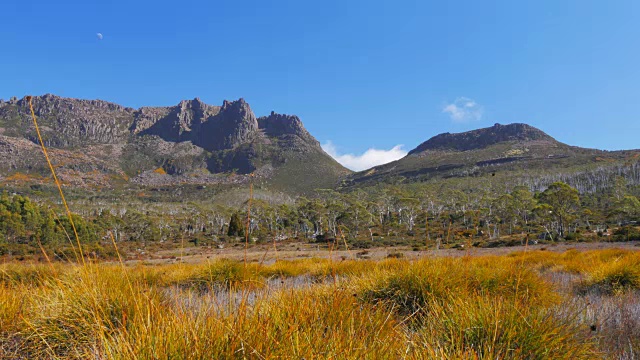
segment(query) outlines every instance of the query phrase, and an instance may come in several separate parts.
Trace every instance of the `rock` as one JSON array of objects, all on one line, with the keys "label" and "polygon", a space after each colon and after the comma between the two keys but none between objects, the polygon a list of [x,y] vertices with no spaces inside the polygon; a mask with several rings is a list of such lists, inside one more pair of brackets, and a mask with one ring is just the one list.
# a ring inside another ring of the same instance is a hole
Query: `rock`
[{"label": "rock", "polygon": [[272,111],[270,116],[257,118],[259,127],[267,136],[279,138],[279,139],[296,143],[291,145],[300,149],[307,147],[319,148],[320,144],[304,127],[301,120],[297,116],[293,115],[278,114]]},{"label": "rock", "polygon": [[208,150],[217,150],[232,149],[251,140],[257,135],[258,125],[257,119],[248,104],[241,97],[239,100],[232,102],[225,100],[218,114],[208,120],[202,127],[202,129],[194,139],[194,143]]},{"label": "rock", "polygon": [[308,133],[302,124],[301,120],[296,115],[289,115],[277,114],[272,111],[270,116],[266,117],[260,117],[258,120],[259,128],[264,130],[267,135],[272,136],[279,136],[287,134],[293,134],[302,137],[308,137]]}]

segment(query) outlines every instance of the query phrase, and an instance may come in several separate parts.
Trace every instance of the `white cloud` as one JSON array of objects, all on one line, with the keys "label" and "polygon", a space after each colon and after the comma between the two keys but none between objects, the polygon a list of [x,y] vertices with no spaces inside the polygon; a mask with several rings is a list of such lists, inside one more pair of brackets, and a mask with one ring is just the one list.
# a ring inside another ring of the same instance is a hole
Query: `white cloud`
[{"label": "white cloud", "polygon": [[98,40],[102,40],[103,38],[103,34],[101,33],[97,33],[96,36],[97,36]]},{"label": "white cloud", "polygon": [[355,171],[365,170],[375,166],[385,164],[399,159],[407,155],[406,151],[402,149],[403,145],[397,145],[388,150],[383,150],[372,148],[369,149],[360,155],[350,154],[339,154],[335,145],[330,141],[329,141],[322,145],[323,150],[345,167]]},{"label": "white cloud", "polygon": [[484,110],[478,103],[471,99],[463,97],[458,97],[453,103],[445,105],[442,110],[443,113],[447,113],[450,117],[453,122],[463,123],[466,122],[478,121],[482,118]]}]

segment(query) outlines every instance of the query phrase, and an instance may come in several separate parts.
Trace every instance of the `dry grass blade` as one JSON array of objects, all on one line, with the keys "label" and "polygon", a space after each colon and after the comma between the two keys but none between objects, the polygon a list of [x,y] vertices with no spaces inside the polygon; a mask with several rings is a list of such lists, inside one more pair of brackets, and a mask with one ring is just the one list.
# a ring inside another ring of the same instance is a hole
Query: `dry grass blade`
[{"label": "dry grass blade", "polygon": [[84,265],[85,261],[84,256],[78,233],[74,222],[73,217],[63,192],[61,184],[57,176],[54,168],[52,164],[45,145],[40,131],[35,113],[32,102],[32,96],[27,96],[28,101],[32,118],[36,132],[38,140],[41,146],[42,151],[45,157],[55,183],[57,187],[64,207],[70,223],[72,227],[75,237],[82,262]]}]

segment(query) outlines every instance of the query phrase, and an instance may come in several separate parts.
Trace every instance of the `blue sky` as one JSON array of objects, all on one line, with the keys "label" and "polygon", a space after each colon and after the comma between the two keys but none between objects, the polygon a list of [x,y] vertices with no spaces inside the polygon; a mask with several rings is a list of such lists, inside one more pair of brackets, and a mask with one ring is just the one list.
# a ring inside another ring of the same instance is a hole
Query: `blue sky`
[{"label": "blue sky", "polygon": [[173,105],[184,99],[199,97],[210,104],[221,104],[223,99],[246,98],[258,116],[272,111],[297,114],[328,151],[354,169],[395,158],[437,133],[464,131],[497,123],[525,122],[538,127],[562,141],[574,145],[606,149],[640,148],[640,2],[633,0],[601,1],[588,0],[486,1],[265,1],[55,1],[4,2],[1,9],[0,98],[48,93],[77,98],[98,98],[134,107],[145,105]]}]

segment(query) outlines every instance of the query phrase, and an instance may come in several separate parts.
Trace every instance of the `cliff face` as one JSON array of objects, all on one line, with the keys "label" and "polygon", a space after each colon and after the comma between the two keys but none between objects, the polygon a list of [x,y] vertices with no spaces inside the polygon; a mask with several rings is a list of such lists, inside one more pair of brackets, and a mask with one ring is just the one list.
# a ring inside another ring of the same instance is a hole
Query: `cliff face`
[{"label": "cliff face", "polygon": [[[221,106],[207,105],[198,98],[181,101],[178,105],[170,107],[143,107],[138,110],[99,100],[84,100],[64,98],[48,94],[33,97],[34,111],[46,136],[49,146],[62,148],[90,144],[115,144],[125,142],[132,137],[150,135],[171,142],[190,141],[195,145],[211,151],[232,149],[244,143],[254,140],[262,134],[268,137],[285,138],[294,136],[313,146],[320,146],[316,139],[308,133],[298,116],[273,113],[269,116],[256,118],[248,103],[243,99],[232,101],[225,100]],[[5,135],[28,138],[34,140],[28,106],[26,99],[14,100],[0,103],[0,127]]]},{"label": "cliff face", "polygon": [[199,98],[193,100],[183,101],[176,106],[167,108],[142,108],[135,113],[135,119],[131,131],[137,135],[155,135],[167,141],[177,142],[190,141],[194,144],[210,151],[232,149],[243,143],[250,141],[257,131],[258,127],[256,118],[249,105],[242,99],[230,102],[225,100],[222,106],[213,106],[203,103]]},{"label": "cliff face", "polygon": [[[326,174],[327,184],[334,181],[347,171],[322,151],[318,141],[309,134],[298,117],[273,113],[269,116],[257,118],[246,100],[224,101],[222,106],[209,105],[199,99],[185,100],[175,106],[165,107],[145,107],[134,109],[99,100],[84,100],[65,98],[47,94],[33,97],[33,105],[46,145],[52,148],[85,155],[88,153],[107,162],[101,168],[110,173],[123,172],[132,176],[162,167],[167,174],[180,175],[196,172],[222,173],[231,172],[247,173],[258,171],[268,177],[276,172],[280,166],[292,161],[305,161],[304,157],[313,154],[313,161],[323,163],[332,170]],[[8,146],[0,146],[0,156],[5,155],[5,165],[11,163],[16,171],[29,171],[20,159],[16,159],[8,149],[15,148],[16,139],[23,139],[37,144],[27,100],[14,98],[9,101],[0,101],[0,137],[8,141],[0,142]],[[0,169],[10,171],[8,167],[0,163]],[[100,154],[107,146],[108,154]]]},{"label": "cliff face", "polygon": [[[32,101],[35,113],[38,118],[44,136],[49,146],[62,148],[75,147],[93,144],[113,144],[125,141],[129,135],[128,127],[133,121],[134,110],[129,108],[99,100],[83,100],[63,98],[48,94],[47,95],[34,97]],[[36,135],[33,127],[27,100],[21,99],[7,102],[0,104],[0,128],[4,128],[3,134],[16,137],[23,137],[36,141]]]},{"label": "cliff face", "polygon": [[171,107],[144,107],[136,111],[134,115],[134,122],[130,130],[135,135],[155,135],[167,141],[177,142],[190,140],[189,135],[194,131],[198,131],[202,122],[219,112],[221,107],[206,105],[197,98],[193,100],[187,100],[181,101],[178,105]]},{"label": "cliff face", "polygon": [[195,135],[192,141],[196,144],[208,150],[223,150],[235,148],[242,144],[250,141],[257,135],[258,129],[258,123],[256,117],[247,103],[242,98],[236,101],[230,102],[225,100],[218,114],[208,119],[203,123],[200,131],[194,133]]}]

